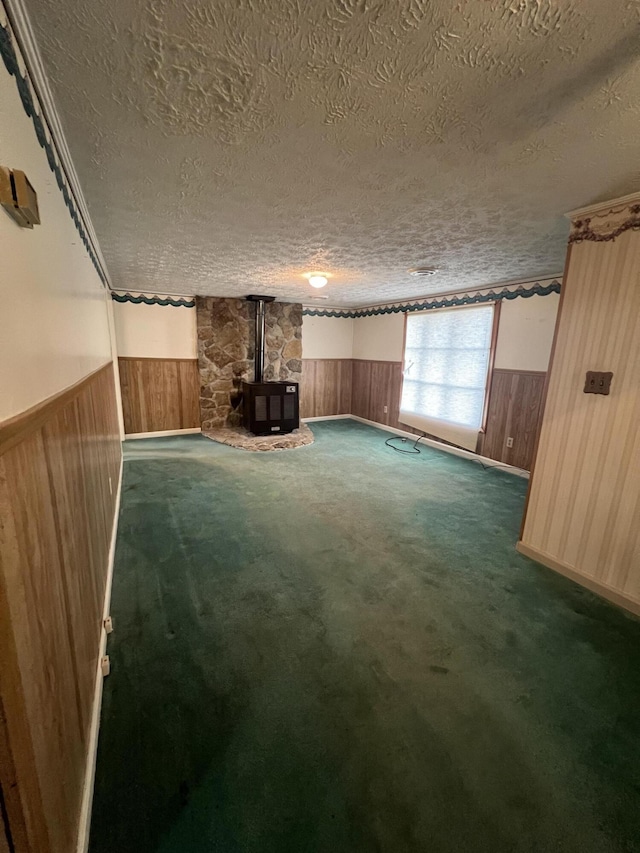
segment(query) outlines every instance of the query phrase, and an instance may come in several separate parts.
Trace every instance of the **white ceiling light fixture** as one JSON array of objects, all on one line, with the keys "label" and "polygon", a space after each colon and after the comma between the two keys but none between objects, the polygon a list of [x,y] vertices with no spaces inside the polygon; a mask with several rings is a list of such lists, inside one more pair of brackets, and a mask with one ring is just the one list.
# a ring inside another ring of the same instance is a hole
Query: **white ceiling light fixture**
[{"label": "white ceiling light fixture", "polygon": [[413,276],[420,277],[426,277],[435,275],[438,272],[437,268],[431,267],[415,267],[408,270],[409,274]]},{"label": "white ceiling light fixture", "polygon": [[303,274],[308,281],[311,286],[318,289],[323,287],[327,284],[328,280],[328,274],[323,273],[319,272],[311,272]]},{"label": "white ceiling light fixture", "polygon": [[325,276],[316,275],[314,276],[310,276],[309,283],[312,287],[317,288],[321,288],[326,285],[328,280]]}]

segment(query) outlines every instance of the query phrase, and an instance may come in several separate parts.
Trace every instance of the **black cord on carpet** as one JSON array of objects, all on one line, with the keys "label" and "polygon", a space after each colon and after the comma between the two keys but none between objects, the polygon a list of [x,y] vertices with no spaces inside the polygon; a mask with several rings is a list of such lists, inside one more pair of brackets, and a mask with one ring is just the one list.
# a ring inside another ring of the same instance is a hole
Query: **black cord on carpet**
[{"label": "black cord on carpet", "polygon": [[393,444],[392,442],[400,440],[403,443],[407,443],[407,438],[403,436],[393,436],[388,438],[385,442],[386,445],[397,452],[405,454],[420,454],[421,452],[417,445],[421,439],[426,437],[426,433],[421,434],[409,449],[404,449]]},{"label": "black cord on carpet", "polygon": [[[403,436],[391,436],[385,441],[385,445],[397,452],[405,454],[419,454],[422,452],[418,447],[419,441],[427,437],[427,433],[422,433],[409,448],[404,449],[393,444],[394,441],[399,441],[406,444],[409,440]],[[495,463],[488,465],[478,459],[469,461],[474,461],[481,465],[485,471],[497,468],[523,471],[525,470],[512,465]]]}]

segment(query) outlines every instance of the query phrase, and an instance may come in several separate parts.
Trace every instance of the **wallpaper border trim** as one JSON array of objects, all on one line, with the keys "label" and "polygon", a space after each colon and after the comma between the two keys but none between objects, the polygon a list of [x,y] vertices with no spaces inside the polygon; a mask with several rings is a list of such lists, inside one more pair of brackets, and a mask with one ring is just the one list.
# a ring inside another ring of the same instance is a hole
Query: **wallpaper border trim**
[{"label": "wallpaper border trim", "polygon": [[545,296],[554,293],[560,293],[561,287],[561,282],[554,278],[548,286],[537,282],[530,287],[526,288],[521,285],[514,288],[505,287],[498,292],[491,289],[486,292],[481,292],[456,294],[449,297],[436,298],[411,302],[395,303],[390,305],[347,310],[303,308],[303,316],[322,317],[328,317],[352,319],[388,314],[406,313],[441,308],[445,308],[520,298],[529,298],[536,295]]},{"label": "wallpaper border trim", "polygon": [[573,224],[574,229],[569,238],[569,244],[577,244],[584,241],[599,242],[604,242],[615,241],[615,239],[628,230],[640,231],[640,204],[634,204],[628,208],[630,215],[622,222],[610,230],[601,230],[601,226],[592,224],[592,217],[587,217],[575,220]]},{"label": "wallpaper border trim", "polygon": [[170,297],[162,297],[154,295],[148,296],[142,294],[135,296],[128,292],[123,294],[111,290],[111,297],[115,302],[122,303],[126,303],[167,306],[193,308],[195,307],[195,299],[180,298],[174,299]]},{"label": "wallpaper border trim", "polygon": [[[485,292],[464,293],[425,300],[397,303],[389,305],[366,308],[345,309],[320,309],[303,307],[303,316],[340,318],[351,319],[396,313],[404,313],[448,307],[460,306],[521,298],[528,298],[538,295],[542,296],[561,292],[561,282],[554,278],[547,286],[536,281],[531,287],[517,286],[505,287],[498,291],[490,289]],[[118,303],[126,303],[195,308],[195,297],[164,297],[157,295],[122,293],[111,291],[111,298]]]},{"label": "wallpaper border trim", "polygon": [[[103,285],[109,287],[108,275],[89,234],[92,230],[85,218],[87,214],[83,212],[76,196],[79,190],[69,178],[67,164],[60,151],[66,150],[66,143],[60,145],[54,135],[52,127],[38,93],[38,89],[31,78],[29,67],[20,45],[21,40],[16,30],[9,7],[3,2],[3,6],[6,16],[6,24],[0,21],[0,53],[7,73],[14,78],[25,114],[31,119],[38,142],[46,155],[49,167],[54,176],[67,208],[80,238]],[[21,33],[28,43],[32,41],[30,33]],[[25,28],[28,29],[27,18],[21,13],[20,18],[25,18]],[[40,115],[37,110],[36,105],[40,105]],[[24,77],[20,70],[24,66]],[[22,62],[18,60],[19,51]]]}]

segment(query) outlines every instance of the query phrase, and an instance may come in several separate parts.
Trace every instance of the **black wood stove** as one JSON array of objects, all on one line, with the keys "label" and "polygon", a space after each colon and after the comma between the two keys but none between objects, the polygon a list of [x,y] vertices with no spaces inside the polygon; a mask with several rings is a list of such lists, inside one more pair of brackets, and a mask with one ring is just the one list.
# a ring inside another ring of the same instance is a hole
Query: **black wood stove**
[{"label": "black wood stove", "polygon": [[283,381],[263,382],[264,366],[265,332],[265,303],[274,301],[274,297],[253,295],[246,298],[255,303],[255,345],[254,382],[242,382],[243,401],[242,405],[243,415],[243,426],[254,435],[271,435],[291,432],[299,427],[299,388],[297,382]]}]

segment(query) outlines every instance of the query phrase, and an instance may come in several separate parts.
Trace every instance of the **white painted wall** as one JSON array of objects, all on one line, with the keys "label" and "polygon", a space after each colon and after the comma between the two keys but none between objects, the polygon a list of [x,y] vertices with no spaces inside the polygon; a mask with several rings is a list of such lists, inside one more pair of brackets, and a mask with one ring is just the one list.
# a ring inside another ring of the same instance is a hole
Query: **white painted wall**
[{"label": "white painted wall", "polygon": [[114,302],[114,316],[118,356],[145,358],[182,358],[193,359],[197,358],[197,341],[196,312],[195,308]]},{"label": "white painted wall", "polygon": [[[502,301],[498,339],[496,349],[496,367],[505,369],[547,371],[559,301],[559,295],[554,293],[547,296],[535,296]],[[403,361],[404,314],[389,314],[354,319],[353,358],[367,360]]]},{"label": "white painted wall", "polygon": [[354,320],[354,338],[353,355],[354,359],[389,361],[403,361],[404,325],[404,313],[375,315],[371,317],[359,317]]},{"label": "white painted wall", "polygon": [[548,367],[560,296],[553,293],[546,296],[535,296],[502,301],[498,338],[496,347],[495,368],[518,370],[546,371]]},{"label": "white painted wall", "polygon": [[14,80],[0,64],[0,161],[4,166],[24,170],[37,193],[42,224],[30,230],[20,227],[0,208],[0,420],[14,416],[75,383],[110,360],[111,352],[105,291],[76,230],[46,159],[46,154],[37,141],[33,125],[24,112]]},{"label": "white painted wall", "polygon": [[[303,358],[313,359],[330,358],[350,358],[401,362],[403,357],[404,314],[389,314],[355,319],[303,316]],[[118,355],[133,357],[164,358],[197,358],[196,310],[191,308],[127,303],[113,303]],[[547,370],[559,299],[557,294],[503,301],[496,355],[496,367],[524,370]]]},{"label": "white painted wall", "polygon": [[304,316],[302,330],[303,359],[352,359],[354,339],[354,325],[356,321],[348,318],[320,317]]}]

